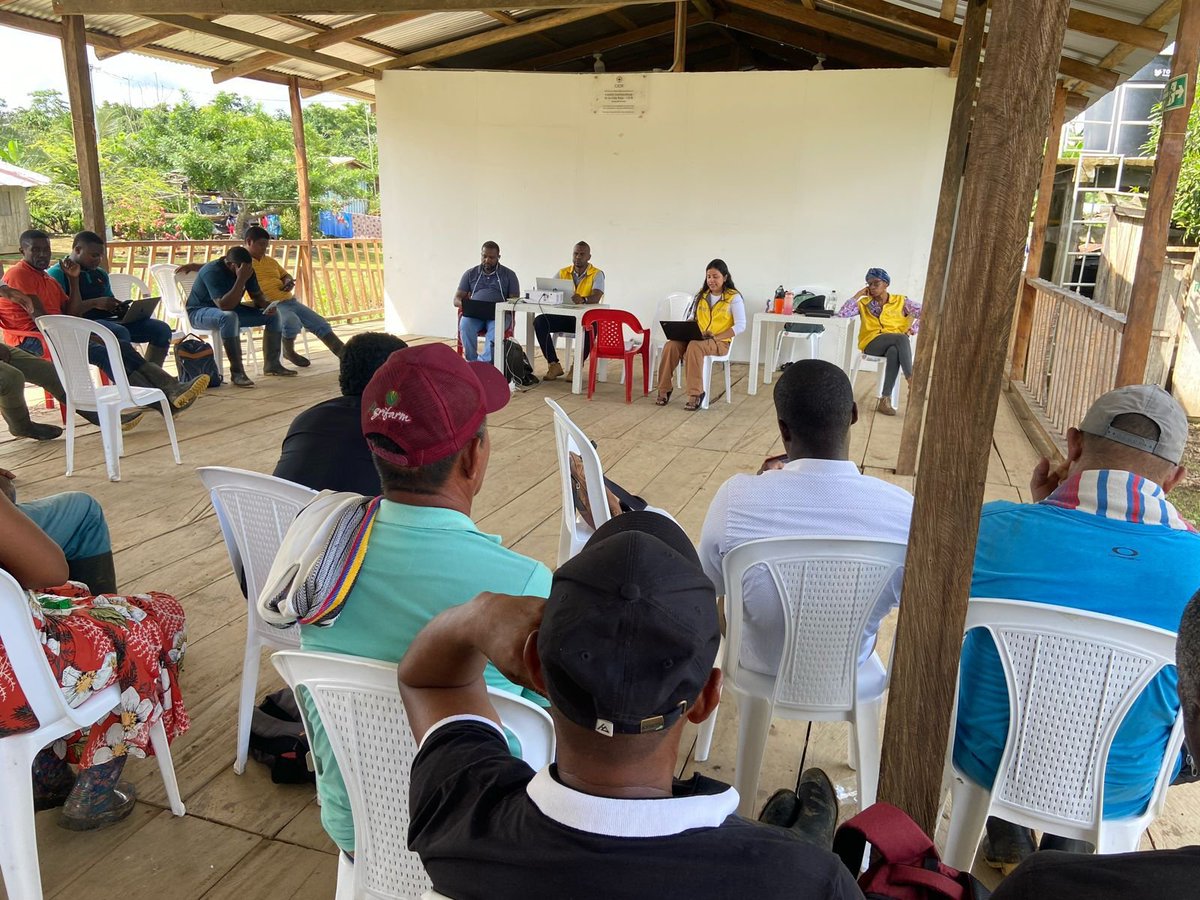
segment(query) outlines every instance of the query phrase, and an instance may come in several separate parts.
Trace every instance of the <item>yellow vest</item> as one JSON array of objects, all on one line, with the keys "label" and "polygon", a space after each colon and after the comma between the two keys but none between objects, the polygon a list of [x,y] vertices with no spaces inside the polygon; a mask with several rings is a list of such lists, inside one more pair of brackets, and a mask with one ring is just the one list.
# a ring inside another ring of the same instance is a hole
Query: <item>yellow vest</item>
[{"label": "yellow vest", "polygon": [[[579,296],[585,299],[589,298],[593,290],[593,283],[596,275],[601,271],[589,263],[585,273],[576,286],[575,291]],[[567,279],[574,280],[574,266],[568,266],[559,270],[557,277],[560,279]]]},{"label": "yellow vest", "polygon": [[722,333],[732,328],[734,324],[731,302],[739,293],[736,289],[726,288],[720,300],[714,305],[710,306],[709,292],[706,288],[693,302],[695,310],[694,318],[701,331],[717,335]]},{"label": "yellow vest", "polygon": [[883,304],[879,317],[874,316],[869,309],[870,296],[866,295],[858,300],[858,306],[860,317],[860,327],[858,343],[859,349],[863,350],[873,339],[881,334],[906,334],[911,327],[913,319],[904,312],[907,299],[906,295],[894,295],[889,293],[887,301]]}]

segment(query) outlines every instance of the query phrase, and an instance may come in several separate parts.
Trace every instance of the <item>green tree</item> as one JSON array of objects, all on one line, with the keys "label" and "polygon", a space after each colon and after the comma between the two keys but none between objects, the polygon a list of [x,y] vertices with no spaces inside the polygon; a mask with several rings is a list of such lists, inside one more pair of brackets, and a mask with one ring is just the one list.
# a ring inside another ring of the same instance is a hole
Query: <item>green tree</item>
[{"label": "green tree", "polygon": [[[1200,240],[1200,103],[1194,103],[1188,121],[1178,182],[1172,213],[1172,221],[1184,231],[1185,238],[1190,241]],[[1151,136],[1143,150],[1153,153],[1157,151],[1161,128],[1161,105],[1155,107],[1152,113]]]}]

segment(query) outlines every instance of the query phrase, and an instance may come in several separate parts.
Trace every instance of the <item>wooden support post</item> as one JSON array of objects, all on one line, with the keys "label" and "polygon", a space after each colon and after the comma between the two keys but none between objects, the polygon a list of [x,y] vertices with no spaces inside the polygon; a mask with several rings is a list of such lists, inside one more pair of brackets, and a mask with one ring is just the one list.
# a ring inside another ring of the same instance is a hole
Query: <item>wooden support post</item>
[{"label": "wooden support post", "polygon": [[1046,140],[1046,144],[1025,272],[1018,289],[1018,308],[1012,347],[1010,377],[1016,380],[1023,380],[1028,349],[1031,336],[1036,296],[1036,290],[1027,283],[1027,279],[1039,277],[1047,230],[1055,175],[1057,167],[1060,136],[1066,112],[1068,91],[1064,83],[1059,82],[1056,89]]},{"label": "wooden support post", "polygon": [[61,43],[71,114],[82,206],[82,220],[85,228],[106,237],[106,226],[100,170],[94,106],[87,55],[87,38],[83,15],[64,15],[61,22],[62,36]]},{"label": "wooden support post", "polygon": [[300,91],[300,86],[296,77],[291,77],[288,84],[291,116],[295,148],[296,174],[298,197],[299,234],[301,246],[298,256],[300,267],[299,280],[303,283],[305,303],[315,305],[312,263],[311,206],[307,156]]},{"label": "wooden support post", "polygon": [[[1200,37],[1200,0],[1182,0],[1172,63],[1172,78],[1186,78],[1183,103],[1163,113],[1158,150],[1149,189],[1141,239],[1123,335],[1116,379],[1117,386],[1143,383],[1165,258],[1165,252],[1189,117],[1195,95]],[[1163,98],[1165,107],[1171,99],[1170,82]]]},{"label": "wooden support post", "polygon": [[939,317],[959,200],[961,182],[970,137],[988,6],[988,0],[970,0],[956,54],[960,62],[924,292],[920,336],[916,344],[916,352],[896,470],[898,474],[911,475],[915,472],[923,420],[927,389],[937,337]]},{"label": "wooden support post", "polygon": [[688,2],[677,2],[675,12],[674,41],[674,56],[671,72],[683,72],[685,68],[686,46],[686,35],[688,24]]},{"label": "wooden support post", "polygon": [[879,798],[905,810],[928,835],[935,832],[950,721],[985,480],[1012,316],[1007,302],[988,302],[1013,296],[1021,273],[1021,257],[1041,156],[1070,0],[992,0],[990,35],[963,184],[957,232],[945,291],[946,309],[939,342],[943,348],[930,387],[928,423],[917,480],[882,752]]}]

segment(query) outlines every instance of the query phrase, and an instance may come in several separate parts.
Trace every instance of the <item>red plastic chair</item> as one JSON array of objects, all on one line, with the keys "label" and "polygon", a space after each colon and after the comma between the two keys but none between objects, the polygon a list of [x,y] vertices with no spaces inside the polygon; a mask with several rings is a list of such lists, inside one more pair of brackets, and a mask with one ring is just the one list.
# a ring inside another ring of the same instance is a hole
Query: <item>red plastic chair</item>
[{"label": "red plastic chair", "polygon": [[[627,311],[616,309],[597,309],[587,311],[583,317],[582,324],[584,329],[590,332],[591,338],[588,391],[588,400],[592,398],[596,382],[598,359],[622,359],[624,363],[626,402],[630,403],[632,399],[633,358],[641,354],[643,361],[643,378],[644,396],[649,394],[650,360],[650,330],[644,328],[635,316]],[[642,344],[634,350],[626,350],[623,325],[642,335]]]}]

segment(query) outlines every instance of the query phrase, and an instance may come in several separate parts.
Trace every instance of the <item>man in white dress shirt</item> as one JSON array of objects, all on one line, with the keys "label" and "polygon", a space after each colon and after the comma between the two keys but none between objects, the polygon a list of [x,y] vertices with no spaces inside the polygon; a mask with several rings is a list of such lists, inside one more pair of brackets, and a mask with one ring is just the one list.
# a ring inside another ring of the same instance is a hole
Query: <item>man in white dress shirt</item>
[{"label": "man in white dress shirt", "polygon": [[[787,368],[775,386],[774,399],[780,432],[786,453],[765,461],[758,475],[736,474],[719,488],[705,518],[699,549],[702,565],[721,594],[725,591],[721,560],[734,548],[748,541],[777,537],[845,537],[907,541],[913,497],[901,487],[861,473],[849,456],[849,429],[859,418],[851,384],[841,369],[825,360],[802,360]],[[744,582],[742,665],[753,671],[774,675],[779,669],[785,634],[782,608],[775,585],[764,566],[749,569]],[[890,587],[882,593],[868,621],[859,657],[859,685],[864,691],[882,685],[884,670],[874,650],[878,624],[898,602],[902,578],[899,572]]]}]

